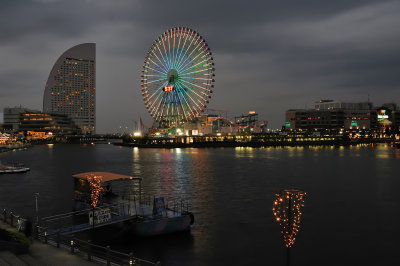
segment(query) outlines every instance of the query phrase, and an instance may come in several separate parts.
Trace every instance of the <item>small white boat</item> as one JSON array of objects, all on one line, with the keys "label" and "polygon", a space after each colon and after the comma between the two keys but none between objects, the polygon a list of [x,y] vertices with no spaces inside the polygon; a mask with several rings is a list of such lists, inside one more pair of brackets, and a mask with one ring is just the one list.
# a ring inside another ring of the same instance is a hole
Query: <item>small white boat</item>
[{"label": "small white boat", "polygon": [[21,173],[26,172],[30,170],[31,169],[22,165],[16,165],[0,164],[0,174],[5,173]]}]

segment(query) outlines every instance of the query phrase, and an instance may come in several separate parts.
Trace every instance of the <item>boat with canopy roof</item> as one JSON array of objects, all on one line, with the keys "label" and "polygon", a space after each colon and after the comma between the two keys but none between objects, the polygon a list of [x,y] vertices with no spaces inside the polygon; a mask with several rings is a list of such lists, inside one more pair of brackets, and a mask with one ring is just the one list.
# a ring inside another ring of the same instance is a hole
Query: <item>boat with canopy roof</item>
[{"label": "boat with canopy roof", "polygon": [[151,197],[147,196],[142,193],[142,178],[107,172],[86,172],[73,175],[74,181],[74,209],[78,211],[94,209],[88,212],[89,216],[87,222],[90,226],[93,222],[96,227],[102,223],[112,222],[113,220],[118,221],[117,226],[126,231],[141,236],[150,236],[185,231],[189,231],[191,226],[194,222],[194,216],[189,210],[189,203],[185,200],[167,200],[163,197]]}]

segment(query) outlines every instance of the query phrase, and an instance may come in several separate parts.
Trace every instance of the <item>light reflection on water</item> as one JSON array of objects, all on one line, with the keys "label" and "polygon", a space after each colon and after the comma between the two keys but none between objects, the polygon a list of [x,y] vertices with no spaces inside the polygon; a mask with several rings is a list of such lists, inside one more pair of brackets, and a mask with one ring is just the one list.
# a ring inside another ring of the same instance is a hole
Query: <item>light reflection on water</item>
[{"label": "light reflection on water", "polygon": [[[189,235],[175,235],[145,240],[114,233],[101,242],[124,251],[134,251],[139,256],[152,260],[161,260],[164,265],[253,265],[265,262],[270,265],[282,264],[284,260],[284,251],[278,225],[273,220],[271,206],[274,194],[282,188],[298,188],[308,192],[301,229],[293,251],[293,257],[297,265],[318,265],[323,260],[325,265],[341,265],[344,260],[350,265],[387,265],[397,254],[394,250],[400,234],[396,228],[400,220],[400,214],[394,211],[400,209],[400,201],[397,195],[400,180],[397,176],[400,169],[400,150],[380,145],[341,147],[294,147],[191,149],[145,149],[118,147],[110,145],[57,145],[52,146],[36,146],[27,150],[0,154],[0,159],[25,162],[32,170],[27,174],[1,175],[0,202],[18,211],[31,215],[33,207],[33,192],[40,192],[40,210],[43,215],[71,210],[72,174],[90,171],[108,171],[142,177],[144,190],[151,195],[161,195],[167,198],[191,198],[196,221]],[[375,252],[366,253],[367,249]]]}]

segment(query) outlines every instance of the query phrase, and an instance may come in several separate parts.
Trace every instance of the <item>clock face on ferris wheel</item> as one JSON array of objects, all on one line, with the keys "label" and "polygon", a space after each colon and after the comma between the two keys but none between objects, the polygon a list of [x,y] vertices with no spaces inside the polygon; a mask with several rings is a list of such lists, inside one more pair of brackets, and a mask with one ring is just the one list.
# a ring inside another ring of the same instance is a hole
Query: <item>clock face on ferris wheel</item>
[{"label": "clock face on ferris wheel", "polygon": [[168,126],[178,125],[196,118],[205,110],[213,92],[215,72],[212,54],[206,42],[198,33],[191,29],[183,27],[177,27],[168,30],[159,36],[155,41],[145,57],[141,78],[142,96],[147,109],[150,114],[156,121]]}]

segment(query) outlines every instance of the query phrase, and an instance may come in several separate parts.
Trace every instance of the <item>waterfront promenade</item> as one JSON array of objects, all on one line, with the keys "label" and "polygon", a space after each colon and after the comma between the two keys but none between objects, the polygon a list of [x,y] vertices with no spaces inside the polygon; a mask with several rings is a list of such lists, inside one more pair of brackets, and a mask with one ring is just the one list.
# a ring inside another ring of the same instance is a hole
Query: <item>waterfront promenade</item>
[{"label": "waterfront promenade", "polygon": [[[46,244],[39,242],[41,241],[34,240],[30,246],[28,254],[18,255],[17,256],[9,252],[5,251],[0,251],[0,265],[34,265],[32,266],[41,265],[99,265],[89,261],[79,256],[71,254],[68,250],[64,249],[57,248],[53,246]],[[0,228],[14,231],[16,229],[0,220]]]},{"label": "waterfront promenade", "polygon": [[4,145],[0,145],[0,153],[14,150],[23,149],[30,147],[32,145],[29,143],[12,143],[10,144]]}]

